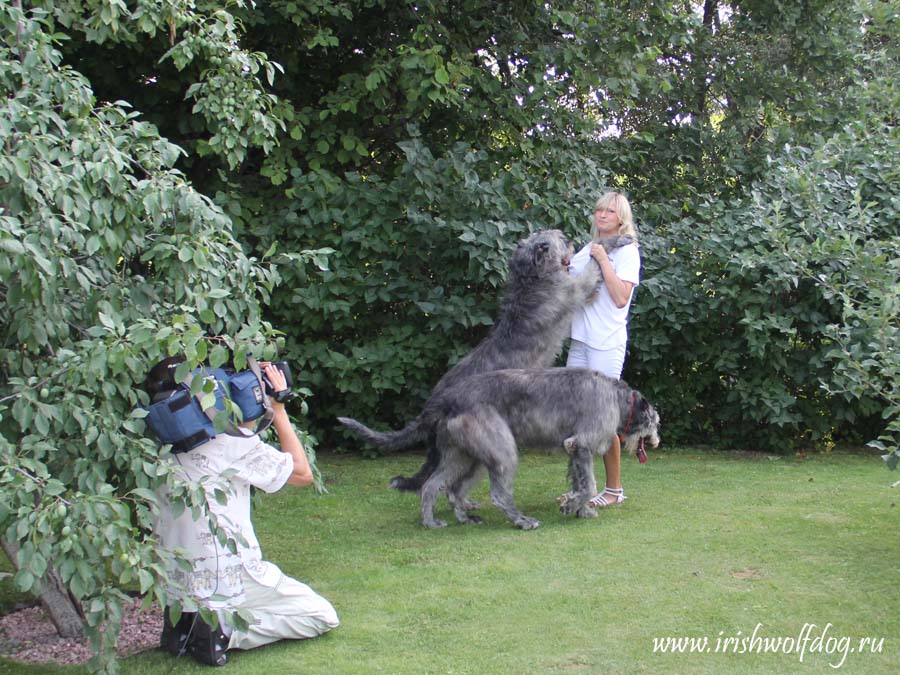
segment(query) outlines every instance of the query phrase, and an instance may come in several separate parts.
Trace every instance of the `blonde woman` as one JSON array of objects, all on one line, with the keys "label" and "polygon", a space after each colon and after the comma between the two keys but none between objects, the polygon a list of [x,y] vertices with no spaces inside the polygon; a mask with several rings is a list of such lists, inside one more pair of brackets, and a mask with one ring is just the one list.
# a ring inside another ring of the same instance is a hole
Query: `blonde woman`
[{"label": "blonde woman", "polygon": [[[573,368],[591,368],[617,380],[621,378],[626,351],[628,314],[634,289],[639,283],[641,262],[631,207],[625,195],[612,191],[604,194],[597,200],[593,214],[592,241],[584,247],[572,258],[570,272],[576,276],[593,260],[600,266],[603,279],[593,300],[575,312],[571,332],[571,342],[566,366]],[[593,506],[603,507],[622,503],[625,499],[620,473],[621,449],[619,438],[615,437],[607,453],[603,457],[606,476],[605,488],[589,502]],[[628,235],[635,241],[607,252],[598,242],[614,235]]]}]

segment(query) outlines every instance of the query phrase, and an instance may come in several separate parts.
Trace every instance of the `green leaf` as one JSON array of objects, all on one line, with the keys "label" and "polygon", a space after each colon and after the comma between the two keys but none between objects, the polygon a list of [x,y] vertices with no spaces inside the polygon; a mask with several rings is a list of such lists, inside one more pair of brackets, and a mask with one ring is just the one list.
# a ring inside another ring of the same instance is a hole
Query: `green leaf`
[{"label": "green leaf", "polygon": [[131,492],[132,495],[143,500],[155,505],[158,504],[158,498],[156,493],[151,490],[144,488],[134,488]]},{"label": "green leaf", "polygon": [[154,585],[154,579],[152,574],[145,569],[140,569],[138,572],[138,577],[140,584],[140,592],[143,594],[147,594]]},{"label": "green leaf", "polygon": [[0,240],[0,249],[1,249],[12,255],[25,254],[25,249],[21,242],[11,238],[3,237]]},{"label": "green leaf", "polygon": [[35,578],[31,572],[25,569],[20,569],[16,574],[14,578],[14,583],[17,589],[22,592],[31,592],[35,583]]},{"label": "green leaf", "polygon": [[229,352],[223,345],[217,344],[210,350],[209,359],[210,367],[215,368],[219,368],[227,362],[229,357]]}]

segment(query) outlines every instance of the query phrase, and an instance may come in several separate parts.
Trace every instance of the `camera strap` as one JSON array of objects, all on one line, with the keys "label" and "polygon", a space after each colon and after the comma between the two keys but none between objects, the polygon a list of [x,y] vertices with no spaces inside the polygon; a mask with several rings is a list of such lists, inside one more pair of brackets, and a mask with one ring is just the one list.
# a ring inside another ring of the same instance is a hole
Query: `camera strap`
[{"label": "camera strap", "polygon": [[259,433],[267,428],[273,423],[274,417],[274,409],[267,393],[266,385],[258,363],[253,356],[247,356],[248,366],[251,371],[256,377],[259,383],[263,406],[265,411],[261,421],[257,428],[257,433]]}]

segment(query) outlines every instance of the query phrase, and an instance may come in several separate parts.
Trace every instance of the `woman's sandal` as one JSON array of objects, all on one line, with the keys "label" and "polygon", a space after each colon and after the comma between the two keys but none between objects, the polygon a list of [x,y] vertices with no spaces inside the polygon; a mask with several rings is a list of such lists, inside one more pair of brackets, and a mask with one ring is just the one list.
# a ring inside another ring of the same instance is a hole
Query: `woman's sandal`
[{"label": "woman's sandal", "polygon": [[627,498],[623,488],[611,488],[605,487],[603,491],[588,501],[588,505],[594,507],[604,507],[621,504]]}]

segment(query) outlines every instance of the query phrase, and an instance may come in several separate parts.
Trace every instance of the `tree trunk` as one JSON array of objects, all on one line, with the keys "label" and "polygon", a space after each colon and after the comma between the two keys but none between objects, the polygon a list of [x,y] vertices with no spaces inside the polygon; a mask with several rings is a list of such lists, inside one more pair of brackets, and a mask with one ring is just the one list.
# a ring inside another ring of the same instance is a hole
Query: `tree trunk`
[{"label": "tree trunk", "polygon": [[[77,605],[64,586],[55,570],[49,566],[47,574],[41,584],[40,602],[49,616],[61,637],[68,638],[80,637],[84,635],[84,621]],[[13,565],[18,569],[17,562],[17,555],[19,548],[18,543],[2,540],[2,546]]]}]

